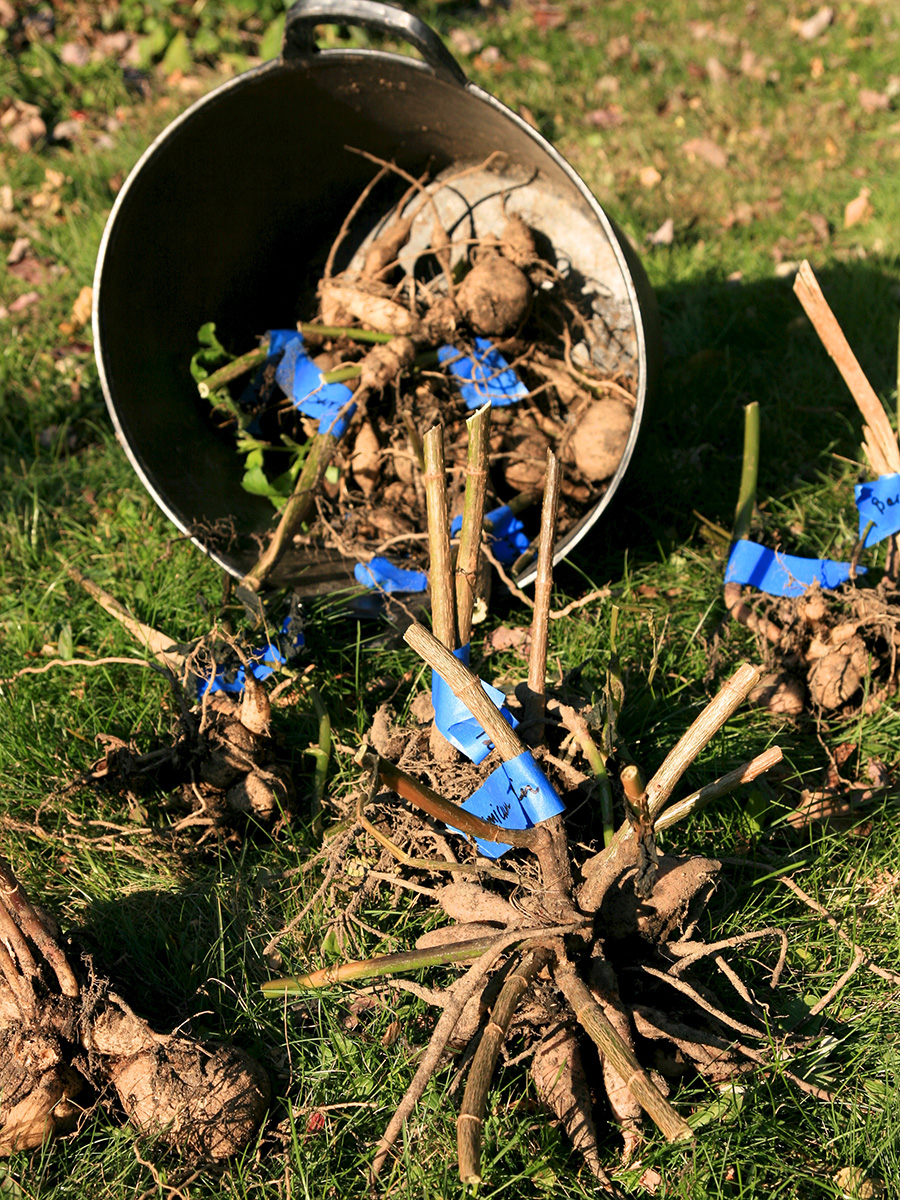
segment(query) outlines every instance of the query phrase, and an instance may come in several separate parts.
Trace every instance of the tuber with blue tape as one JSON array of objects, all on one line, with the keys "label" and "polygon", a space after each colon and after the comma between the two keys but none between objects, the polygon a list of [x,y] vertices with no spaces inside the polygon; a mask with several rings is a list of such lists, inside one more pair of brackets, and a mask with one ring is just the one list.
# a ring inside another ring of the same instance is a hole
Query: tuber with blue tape
[{"label": "tuber with blue tape", "polygon": [[[518,757],[501,763],[472,795],[459,806],[466,811],[504,829],[526,829],[561,813],[565,808],[529,751],[524,750]],[[488,842],[475,837],[479,853],[490,858],[498,858],[511,848],[508,844]]]},{"label": "tuber with blue tape", "polygon": [[[835,589],[850,579],[851,564],[825,559],[814,559],[791,555],[772,550],[746,539],[741,539],[733,544],[726,571],[725,583],[736,583],[751,586],[770,595],[793,597],[800,596],[815,583],[826,589]],[[865,567],[857,567],[857,573],[865,573]]]},{"label": "tuber with blue tape", "polygon": [[279,633],[274,639],[247,655],[247,667],[240,661],[228,663],[214,663],[214,669],[207,676],[197,676],[197,699],[201,700],[207,692],[222,692],[236,696],[244,690],[247,668],[255,680],[262,681],[268,678],[281,666],[285,664],[303,648],[305,640],[299,611],[292,604],[292,608],[282,623]]},{"label": "tuber with blue tape", "polygon": [[[483,729],[464,702],[455,695],[441,676],[432,670],[432,702],[435,713],[435,724],[443,736],[456,748],[476,764],[480,764],[493,748],[493,744],[487,732]],[[511,727],[515,728],[518,722],[506,706],[503,693],[481,680],[481,687]],[[453,655],[468,667],[470,658],[470,644],[453,651]],[[521,829],[526,826],[509,826]]]},{"label": "tuber with blue tape", "polygon": [[476,337],[474,343],[475,354],[469,355],[450,345],[441,346],[437,351],[439,363],[448,367],[451,377],[459,386],[461,395],[470,411],[479,408],[488,403],[493,407],[507,406],[527,396],[528,390],[503,356],[488,338]]}]

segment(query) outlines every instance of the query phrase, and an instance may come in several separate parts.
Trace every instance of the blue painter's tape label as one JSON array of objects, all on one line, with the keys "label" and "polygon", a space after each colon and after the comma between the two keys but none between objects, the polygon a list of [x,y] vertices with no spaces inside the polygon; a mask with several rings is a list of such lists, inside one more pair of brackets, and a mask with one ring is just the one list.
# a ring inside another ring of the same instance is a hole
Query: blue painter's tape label
[{"label": "blue painter's tape label", "polygon": [[[451,744],[478,765],[494,749],[490,738],[464,703],[453,692],[441,676],[432,670],[432,701],[435,712],[435,723],[438,729]],[[481,680],[482,689],[500,711],[505,720],[515,729],[518,722],[506,706],[504,693]],[[453,651],[453,655],[468,666],[470,657],[470,646],[468,645]]]},{"label": "blue painter's tape label", "polygon": [[[814,582],[826,589],[837,588],[850,578],[850,564],[824,559],[814,559],[786,554],[769,549],[743,538],[733,545],[725,576],[725,583],[736,582],[776,596],[800,597]],[[865,568],[857,567],[857,573],[865,573]]]},{"label": "blue painter's tape label", "polygon": [[[505,829],[527,829],[562,812],[564,807],[558,796],[529,751],[524,751],[515,758],[500,764],[470,798],[459,806],[470,813]],[[510,849],[510,845],[500,842],[494,843],[475,838],[480,853],[490,858],[498,858]]]},{"label": "blue painter's tape label", "polygon": [[[513,562],[529,547],[529,540],[524,531],[524,526],[508,505],[504,505],[484,515],[484,521],[486,530],[491,540],[491,548],[497,559],[505,565]],[[450,529],[451,536],[458,536],[462,527],[462,515],[452,518]]]},{"label": "blue painter's tape label", "polygon": [[295,330],[272,330],[269,335],[269,359],[273,360],[279,353],[281,357],[274,376],[279,386],[305,416],[318,420],[320,433],[329,433],[337,439],[344,435],[356,406],[340,417],[340,410],[352,400],[352,392],[346,385],[339,383],[323,383],[322,374],[306,353],[302,334]]},{"label": "blue painter's tape label", "polygon": [[428,584],[427,576],[421,572],[397,567],[384,557],[375,556],[367,563],[357,563],[354,569],[354,576],[359,583],[371,589],[378,589],[389,593],[398,592],[408,592],[413,593],[426,591]]},{"label": "blue painter's tape label", "polygon": [[438,349],[438,358],[441,364],[446,365],[452,377],[457,384],[468,409],[473,410],[488,404],[495,407],[506,406],[516,402],[528,394],[528,390],[503,356],[494,347],[489,338],[477,337],[474,344],[475,351],[473,355],[468,355],[453,346],[446,345]]},{"label": "blue painter's tape label", "polygon": [[874,523],[865,538],[864,546],[871,546],[900,531],[900,474],[891,474],[879,477],[875,482],[869,482],[855,486],[855,499],[859,514],[859,536],[861,540],[870,522]]}]

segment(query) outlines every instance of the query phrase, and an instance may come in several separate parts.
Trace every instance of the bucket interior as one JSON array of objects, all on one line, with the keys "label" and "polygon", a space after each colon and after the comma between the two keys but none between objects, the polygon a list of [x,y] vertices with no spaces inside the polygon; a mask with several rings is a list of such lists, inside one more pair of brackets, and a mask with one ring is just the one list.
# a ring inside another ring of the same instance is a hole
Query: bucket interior
[{"label": "bucket interior", "polygon": [[[230,430],[216,431],[188,370],[201,324],[214,320],[219,338],[235,354],[250,348],[266,330],[310,318],[325,257],[351,205],[377,169],[358,150],[396,163],[410,174],[454,172],[501,152],[488,171],[475,172],[442,194],[458,221],[475,220],[477,237],[501,224],[505,205],[548,237],[558,261],[566,260],[602,291],[607,309],[616,313],[616,336],[638,363],[639,398],[631,440],[607,496],[623,473],[636,436],[646,383],[640,309],[614,233],[564,163],[536,135],[483,92],[444,81],[415,60],[372,52],[328,52],[290,63],[277,60],[224,85],[173,123],[143,157],[121,192],[108,224],[98,265],[95,341],[106,398],[125,449],[146,486],[173,521],[230,572],[240,577],[254,564],[274,513],[268,501],[240,487],[242,467]],[[306,547],[284,559],[272,583],[291,581],[310,594],[351,584],[353,566],[334,552]],[[345,265],[390,206],[375,199],[363,211],[342,251]],[[396,192],[407,186],[392,180],[384,189]]]}]

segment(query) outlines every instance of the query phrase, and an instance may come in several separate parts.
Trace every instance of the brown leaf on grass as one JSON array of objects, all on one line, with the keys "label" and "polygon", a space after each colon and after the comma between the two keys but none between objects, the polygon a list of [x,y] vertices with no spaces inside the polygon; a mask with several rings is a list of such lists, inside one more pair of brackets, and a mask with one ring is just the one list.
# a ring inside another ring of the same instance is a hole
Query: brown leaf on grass
[{"label": "brown leaf on grass", "polygon": [[4,102],[5,106],[0,114],[0,130],[12,147],[21,153],[26,153],[33,149],[36,143],[47,135],[46,125],[41,117],[38,106],[14,98],[10,98]]},{"label": "brown leaf on grass", "polygon": [[890,98],[886,93],[878,92],[872,89],[862,88],[859,92],[858,97],[859,103],[864,112],[871,114],[881,111],[886,111],[890,109],[891,103]]},{"label": "brown leaf on grass", "polygon": [[629,54],[631,50],[631,44],[629,36],[626,34],[615,37],[609,40],[606,47],[607,58],[613,63]]},{"label": "brown leaf on grass", "polygon": [[662,176],[660,172],[652,165],[648,165],[641,169],[638,176],[639,181],[642,187],[649,189],[654,187],[661,182]]},{"label": "brown leaf on grass", "polygon": [[848,229],[858,224],[867,222],[873,214],[873,209],[869,199],[871,192],[868,187],[863,187],[857,196],[846,205],[844,212],[844,229]]},{"label": "brown leaf on grass", "polygon": [[93,292],[90,286],[85,285],[81,289],[73,305],[70,320],[61,322],[58,328],[65,336],[70,336],[77,332],[90,322],[92,313],[92,300]]},{"label": "brown leaf on grass", "polygon": [[698,137],[689,140],[682,144],[681,149],[691,161],[700,160],[717,169],[724,169],[728,162],[728,157],[725,151],[709,138]]},{"label": "brown leaf on grass", "polygon": [[22,236],[15,239],[11,248],[6,257],[6,264],[11,267],[22,261],[26,256],[30,250],[31,244],[30,238]]},{"label": "brown leaf on grass", "polygon": [[40,298],[40,294],[36,291],[30,291],[21,295],[8,306],[8,314],[16,314],[23,311],[37,302]]},{"label": "brown leaf on grass", "polygon": [[512,650],[524,657],[530,652],[530,630],[526,628],[512,628],[504,625],[499,627],[490,634],[487,640],[489,651],[499,651]]},{"label": "brown leaf on grass", "polygon": [[647,235],[647,241],[650,245],[661,246],[668,246],[673,244],[675,228],[673,219],[669,216],[655,232]]},{"label": "brown leaf on grass", "polygon": [[624,121],[624,116],[621,106],[617,104],[612,104],[607,107],[593,110],[586,114],[587,123],[597,128],[604,129],[612,129],[621,125]]},{"label": "brown leaf on grass", "polygon": [[818,11],[804,21],[792,21],[792,28],[800,38],[806,41],[813,41],[824,33],[833,22],[835,14],[834,8],[828,6],[821,6]]},{"label": "brown leaf on grass", "polygon": [[706,61],[705,67],[710,84],[715,88],[721,88],[728,84],[730,80],[730,74],[727,68],[715,56],[711,56]]}]

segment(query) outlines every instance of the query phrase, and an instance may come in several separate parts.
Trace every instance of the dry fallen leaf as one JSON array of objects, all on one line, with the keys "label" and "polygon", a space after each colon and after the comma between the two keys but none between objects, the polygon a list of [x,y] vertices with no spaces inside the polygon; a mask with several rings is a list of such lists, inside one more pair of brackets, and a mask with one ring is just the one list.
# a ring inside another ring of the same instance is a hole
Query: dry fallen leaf
[{"label": "dry fallen leaf", "polygon": [[847,204],[844,211],[844,228],[848,229],[858,224],[866,222],[873,214],[873,208],[869,201],[869,197],[871,193],[869,188],[863,187],[860,191],[859,195]]},{"label": "dry fallen leaf", "polygon": [[91,320],[93,294],[92,287],[86,285],[81,288],[78,296],[73,305],[71,316],[78,329],[84,326]]},{"label": "dry fallen leaf", "polygon": [[691,161],[701,160],[718,169],[724,169],[727,165],[728,159],[725,151],[709,138],[693,138],[684,143],[681,148]]},{"label": "dry fallen leaf", "polygon": [[888,95],[871,89],[864,88],[859,91],[859,103],[864,112],[871,114],[880,111],[886,111],[890,109],[890,99]]},{"label": "dry fallen leaf", "polygon": [[674,220],[669,216],[655,232],[647,235],[647,240],[649,244],[659,246],[667,246],[672,244],[674,240]]},{"label": "dry fallen leaf", "polygon": [[812,16],[801,22],[791,23],[796,32],[803,40],[810,41],[814,40],[824,33],[834,20],[835,13],[833,8],[829,6],[823,6]]},{"label": "dry fallen leaf", "polygon": [[873,1200],[879,1193],[881,1189],[868,1177],[863,1169],[859,1167],[844,1167],[834,1174],[834,1181],[848,1200]]},{"label": "dry fallen leaf", "polygon": [[645,166],[639,173],[639,181],[642,187],[649,189],[654,187],[661,182],[662,176],[658,170],[653,166]]}]

